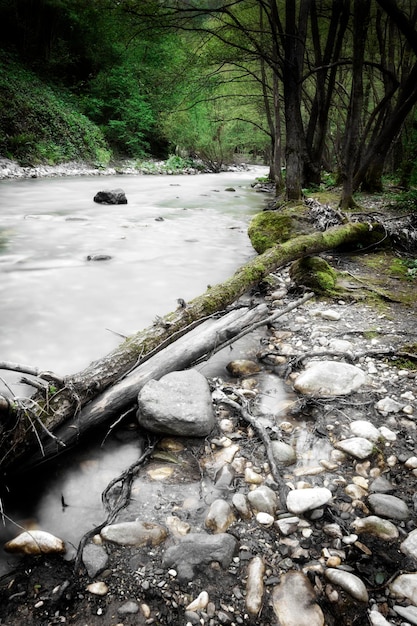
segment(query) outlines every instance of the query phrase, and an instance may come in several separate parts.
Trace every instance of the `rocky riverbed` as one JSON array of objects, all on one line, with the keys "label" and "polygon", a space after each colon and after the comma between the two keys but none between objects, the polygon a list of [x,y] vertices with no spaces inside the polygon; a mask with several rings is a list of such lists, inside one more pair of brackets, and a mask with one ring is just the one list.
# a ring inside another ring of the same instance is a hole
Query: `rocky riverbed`
[{"label": "rocky riverbed", "polygon": [[[314,298],[291,311],[255,339],[255,351],[208,381],[214,428],[204,438],[162,434],[149,457],[132,472],[131,496],[116,517],[90,535],[75,566],[59,554],[24,556],[20,568],[3,578],[0,587],[0,623],[9,625],[86,624],[90,626],[160,624],[236,625],[250,623],[260,626],[417,625],[417,470],[416,443],[417,397],[413,354],[416,341],[414,284],[383,273],[388,253],[381,253],[377,271],[366,262],[366,256],[333,255],[328,259],[339,271],[339,294],[330,299]],[[250,295],[254,302],[266,302],[272,313],[299,299],[301,294],[285,270],[276,273],[266,291]],[[153,436],[148,440],[135,422],[119,425],[119,436],[142,437],[144,455]],[[120,501],[128,475],[105,495],[111,510]],[[35,540],[35,551],[44,540],[47,547],[55,539],[41,536]]]}]

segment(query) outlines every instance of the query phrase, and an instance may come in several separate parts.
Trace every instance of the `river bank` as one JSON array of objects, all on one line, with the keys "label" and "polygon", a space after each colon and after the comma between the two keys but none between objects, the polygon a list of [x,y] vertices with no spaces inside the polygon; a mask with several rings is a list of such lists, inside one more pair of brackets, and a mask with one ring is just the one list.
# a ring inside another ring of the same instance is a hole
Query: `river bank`
[{"label": "river bank", "polygon": [[[57,165],[40,165],[29,167],[23,167],[14,161],[0,157],[0,180],[9,179],[24,179],[50,177],[85,176],[113,176],[118,175],[165,174],[181,174],[194,175],[211,172],[203,163],[196,163],[192,166],[180,167],[171,167],[169,161],[160,161],[152,160],[140,162],[126,160],[107,167],[75,162],[64,163]],[[246,171],[249,166],[245,164],[235,164],[223,167],[221,171]]]}]

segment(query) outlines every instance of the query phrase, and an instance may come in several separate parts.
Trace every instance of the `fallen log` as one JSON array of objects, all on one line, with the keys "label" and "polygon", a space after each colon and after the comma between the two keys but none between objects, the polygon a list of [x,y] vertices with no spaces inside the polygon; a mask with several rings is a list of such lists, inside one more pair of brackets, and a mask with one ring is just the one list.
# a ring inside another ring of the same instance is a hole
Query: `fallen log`
[{"label": "fallen log", "polygon": [[[175,358],[166,349],[184,336],[192,334],[192,344],[203,331],[201,324],[213,321],[220,311],[224,314],[227,308],[250,289],[266,278],[270,273],[296,259],[360,241],[373,227],[365,223],[349,223],[323,231],[301,236],[269,249],[240,268],[232,277],[208,290],[188,303],[182,302],[177,310],[155,320],[154,325],[129,337],[110,353],[78,373],[64,378],[61,386],[60,377],[39,374],[47,383],[46,390],[39,390],[30,401],[30,405],[17,403],[13,412],[0,432],[0,466],[4,472],[11,467],[22,466],[22,460],[29,458],[49,458],[58,452],[58,447],[64,448],[78,440],[82,435],[81,425],[85,417],[91,426],[107,421],[125,406],[125,401],[120,400],[125,392],[124,378],[134,369],[137,373],[144,363],[161,352],[163,361]],[[185,349],[177,346],[174,366],[169,371],[186,368],[189,363]],[[109,404],[102,405],[101,394],[112,386]],[[71,436],[63,447],[59,442],[63,433],[74,431]],[[148,376],[155,377],[154,370]],[[39,448],[35,455],[33,449]],[[226,319],[226,328],[230,321]]]}]

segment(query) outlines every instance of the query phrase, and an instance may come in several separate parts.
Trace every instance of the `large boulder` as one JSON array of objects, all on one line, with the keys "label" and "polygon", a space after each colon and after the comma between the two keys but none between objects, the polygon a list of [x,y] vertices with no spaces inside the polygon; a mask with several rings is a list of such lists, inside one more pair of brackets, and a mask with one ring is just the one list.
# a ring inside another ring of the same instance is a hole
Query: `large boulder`
[{"label": "large boulder", "polygon": [[138,395],[138,406],[137,417],[140,425],[153,432],[182,436],[206,436],[211,432],[215,424],[214,414],[210,389],[206,378],[196,370],[192,370],[170,372],[159,380],[150,380],[141,390]]},{"label": "large boulder", "polygon": [[127,204],[127,199],[125,193],[122,189],[118,188],[116,189],[99,191],[94,197],[94,202],[102,204],[110,205],[123,204]]}]

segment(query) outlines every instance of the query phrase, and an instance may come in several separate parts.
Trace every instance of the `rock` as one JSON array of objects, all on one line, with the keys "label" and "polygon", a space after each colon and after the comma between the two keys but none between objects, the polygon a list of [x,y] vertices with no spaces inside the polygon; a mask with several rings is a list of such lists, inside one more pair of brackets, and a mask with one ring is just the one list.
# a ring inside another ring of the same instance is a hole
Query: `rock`
[{"label": "rock", "polygon": [[246,596],[245,603],[247,612],[253,616],[257,616],[262,608],[264,591],[263,577],[265,572],[265,563],[261,557],[257,556],[250,561],[248,565],[248,573],[246,585]]},{"label": "rock", "polygon": [[356,600],[363,602],[368,602],[369,598],[365,585],[359,577],[351,573],[344,570],[332,568],[327,568],[324,573],[326,578],[333,584],[337,584]]},{"label": "rock", "polygon": [[107,254],[90,254],[92,255],[88,255],[86,258],[87,261],[105,261],[113,259],[111,258],[113,257]]},{"label": "rock", "polygon": [[334,339],[329,342],[328,349],[333,352],[347,353],[351,352],[353,348],[353,344],[350,342],[346,340],[340,339]]},{"label": "rock", "polygon": [[15,553],[31,555],[49,554],[56,553],[66,553],[66,548],[64,542],[59,538],[45,531],[39,530],[33,530],[29,531],[26,531],[9,541],[4,546],[4,551],[11,553]]},{"label": "rock", "polygon": [[417,573],[406,573],[400,575],[394,579],[389,586],[389,591],[393,596],[402,598],[406,598],[410,601],[415,605],[417,605]]},{"label": "rock", "polygon": [[368,439],[369,441],[376,442],[381,438],[381,434],[379,430],[370,422],[366,420],[355,420],[350,423],[350,428],[352,432],[356,437]]},{"label": "rock", "polygon": [[271,450],[275,460],[277,463],[281,463],[284,465],[290,465],[295,463],[297,459],[296,452],[292,446],[282,441],[278,440],[271,441]]},{"label": "rock", "polygon": [[94,543],[88,543],[83,550],[82,557],[83,563],[86,569],[89,576],[93,578],[99,573],[104,570],[107,564],[108,560],[108,554],[102,546],[93,544]]},{"label": "rock", "polygon": [[270,527],[273,525],[274,521],[274,516],[264,512],[258,512],[256,515],[256,521],[262,526],[266,527]]},{"label": "rock", "polygon": [[327,320],[334,321],[338,321],[342,318],[339,312],[332,309],[326,309],[328,310],[320,311],[319,313],[320,317]]},{"label": "rock", "polygon": [[383,476],[378,476],[370,485],[369,490],[372,492],[384,493],[388,493],[394,491],[395,487]]},{"label": "rock", "polygon": [[167,530],[162,526],[149,522],[136,520],[131,522],[122,522],[106,526],[102,529],[100,534],[103,540],[122,545],[128,545],[138,547],[145,545],[158,545],[167,539]]},{"label": "rock", "polygon": [[255,472],[252,468],[248,467],[246,469],[245,467],[244,478],[246,483],[251,484],[259,484],[263,483],[264,479],[262,475],[262,474]]},{"label": "rock", "polygon": [[296,489],[289,492],[287,496],[286,506],[289,511],[294,514],[297,515],[310,510],[318,508],[322,506],[331,500],[332,494],[330,490],[326,488],[316,487],[304,489]]},{"label": "rock", "polygon": [[139,612],[139,606],[136,602],[132,601],[127,601],[117,609],[117,613],[120,615],[130,615],[135,614]]},{"label": "rock", "polygon": [[243,519],[251,519],[251,511],[248,505],[247,499],[245,495],[241,493],[235,493],[232,498],[232,503],[239,515]]},{"label": "rock", "polygon": [[185,610],[188,611],[196,611],[201,610],[206,608],[209,602],[209,596],[207,592],[208,591],[202,591],[196,599],[194,600],[189,604],[188,605]]},{"label": "rock", "polygon": [[400,548],[401,552],[414,559],[417,561],[417,528],[416,530],[411,531],[405,540],[401,543]]},{"label": "rock", "polygon": [[211,535],[200,533],[191,533],[180,541],[180,543],[167,549],[163,557],[163,566],[169,568],[173,567],[177,570],[179,582],[188,582],[193,579],[197,570],[202,567],[204,568],[213,561],[219,562],[223,568],[227,568],[230,564],[237,546],[237,539],[226,533],[222,533]]},{"label": "rock", "polygon": [[227,501],[220,499],[216,499],[211,504],[205,519],[205,526],[215,533],[224,533],[235,520],[235,516],[231,507]]},{"label": "rock", "polygon": [[417,626],[417,607],[413,606],[409,606],[405,607],[398,605],[394,605],[393,610],[399,615],[406,620],[410,625]]},{"label": "rock", "polygon": [[387,621],[380,612],[375,609],[372,609],[369,613],[369,620],[371,624],[371,626],[392,626],[392,623]]},{"label": "rock", "polygon": [[312,362],[298,377],[294,384],[294,388],[300,393],[317,397],[322,397],[346,395],[362,387],[367,381],[367,376],[361,369],[353,365],[332,361]]},{"label": "rock", "polygon": [[398,538],[399,534],[397,527],[392,523],[377,516],[370,516],[356,519],[351,525],[358,534],[368,533],[383,540],[393,540]]},{"label": "rock", "polygon": [[374,444],[370,441],[362,437],[355,437],[343,440],[335,444],[335,447],[349,455],[361,460],[365,459],[371,455],[374,451]]},{"label": "rock", "polygon": [[290,571],[282,576],[280,584],[273,589],[272,600],[274,613],[278,619],[280,626],[324,626],[325,622],[322,610],[316,602],[316,596],[312,586],[307,577],[303,573],[296,571]]},{"label": "rock", "polygon": [[277,525],[281,534],[285,535],[289,535],[297,530],[300,522],[299,518],[295,516],[290,517],[286,517],[278,520]]},{"label": "rock", "polygon": [[108,205],[127,204],[127,201],[125,193],[122,189],[118,188],[117,189],[105,190],[99,191],[94,197],[94,202]]},{"label": "rock", "polygon": [[140,425],[153,432],[184,436],[195,436],[202,437],[208,435],[214,427],[215,422],[210,389],[206,378],[196,370],[192,369],[187,371],[172,372],[162,377],[159,381],[151,380],[142,388],[138,395],[138,406],[137,417]]},{"label": "rock", "polygon": [[388,413],[397,413],[401,411],[404,405],[389,397],[385,397],[377,402],[375,406],[378,412],[386,416]]},{"label": "rock", "polygon": [[108,587],[105,583],[101,581],[97,581],[88,585],[86,588],[88,592],[94,595],[103,596],[107,594],[108,592]]},{"label": "rock", "polygon": [[375,514],[385,518],[389,518],[397,520],[406,520],[410,518],[411,513],[407,505],[400,499],[395,496],[386,494],[373,493],[368,498],[368,504],[370,508]]},{"label": "rock", "polygon": [[257,512],[263,512],[273,516],[278,506],[278,498],[276,492],[264,485],[263,485],[249,492],[247,497],[252,508]]},{"label": "rock", "polygon": [[260,372],[260,368],[259,364],[253,361],[245,359],[239,359],[230,362],[225,366],[230,375],[236,378],[239,378]]},{"label": "rock", "polygon": [[304,256],[293,262],[290,268],[290,278],[299,286],[303,286],[309,288],[317,294],[324,294],[329,291],[331,292],[336,287],[337,279],[337,272],[321,257]]},{"label": "rock", "polygon": [[169,516],[166,520],[166,524],[169,530],[173,535],[177,537],[181,537],[189,533],[191,529],[190,524],[181,520],[181,519],[175,516]]}]

